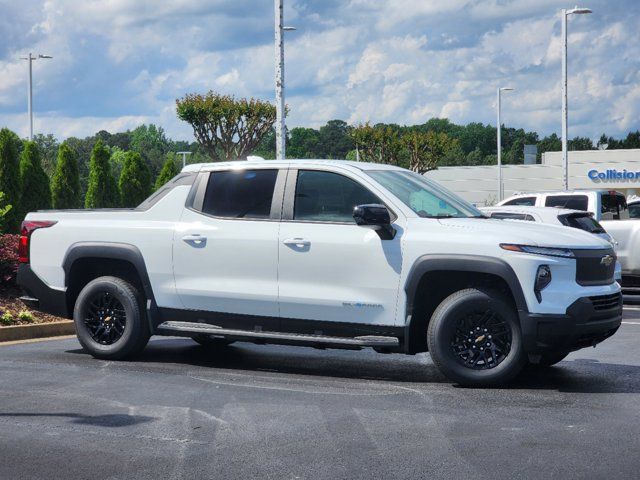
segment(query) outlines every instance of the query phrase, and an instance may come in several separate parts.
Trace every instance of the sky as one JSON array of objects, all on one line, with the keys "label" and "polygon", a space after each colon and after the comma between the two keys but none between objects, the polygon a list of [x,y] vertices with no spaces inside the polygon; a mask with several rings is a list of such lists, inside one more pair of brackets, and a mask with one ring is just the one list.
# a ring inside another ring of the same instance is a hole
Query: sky
[{"label": "sky", "polygon": [[[285,24],[298,28],[286,34],[286,101],[290,110],[286,125],[318,127],[332,119],[342,119],[352,124],[386,122],[408,125],[422,123],[432,117],[446,117],[457,123],[495,123],[496,87],[511,86],[517,90],[503,94],[502,123],[546,135],[561,130],[561,8],[572,8],[572,3],[550,0],[285,0]],[[0,126],[5,126],[27,136],[27,62],[19,58],[30,53],[54,56],[33,62],[35,133],[52,133],[59,138],[91,135],[100,130],[123,131],[147,122],[162,126],[173,139],[194,140],[190,126],[175,117],[175,99],[188,93],[212,91],[273,101],[274,95],[274,8],[272,0],[0,0]],[[640,127],[640,0],[587,0],[594,14],[569,16],[569,136],[599,137],[603,132],[618,138]]]}]

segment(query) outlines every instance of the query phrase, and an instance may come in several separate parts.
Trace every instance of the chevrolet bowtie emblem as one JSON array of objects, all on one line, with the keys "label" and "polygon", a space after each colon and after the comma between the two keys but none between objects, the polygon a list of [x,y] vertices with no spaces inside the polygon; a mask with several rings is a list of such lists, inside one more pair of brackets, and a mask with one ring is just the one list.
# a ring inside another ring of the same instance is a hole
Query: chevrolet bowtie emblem
[{"label": "chevrolet bowtie emblem", "polygon": [[610,255],[607,255],[603,256],[600,262],[602,265],[609,266],[613,263],[613,257]]}]

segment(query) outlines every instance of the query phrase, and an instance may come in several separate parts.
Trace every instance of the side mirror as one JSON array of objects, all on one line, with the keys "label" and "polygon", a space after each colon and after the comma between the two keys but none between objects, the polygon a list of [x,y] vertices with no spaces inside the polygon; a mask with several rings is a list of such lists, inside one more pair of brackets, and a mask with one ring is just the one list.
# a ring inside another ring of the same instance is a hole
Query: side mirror
[{"label": "side mirror", "polygon": [[381,239],[386,240],[394,238],[396,231],[391,225],[391,219],[390,214],[386,206],[379,204],[365,204],[363,205],[359,205],[354,208],[353,216],[357,225],[361,226],[370,227],[376,230]]}]

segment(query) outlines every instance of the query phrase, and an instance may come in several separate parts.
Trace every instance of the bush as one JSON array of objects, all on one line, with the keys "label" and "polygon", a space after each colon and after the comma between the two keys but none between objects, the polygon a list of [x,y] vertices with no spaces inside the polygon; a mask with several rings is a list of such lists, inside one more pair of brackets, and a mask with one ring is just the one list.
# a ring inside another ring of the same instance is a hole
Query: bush
[{"label": "bush", "polygon": [[9,312],[4,312],[0,317],[0,325],[11,325],[14,323],[14,319],[11,313]]},{"label": "bush", "polygon": [[93,149],[90,160],[89,171],[89,182],[85,200],[85,208],[107,208],[119,206],[120,200],[117,185],[111,172],[110,163],[110,151],[101,140],[98,140]]},{"label": "bush", "polygon": [[18,253],[17,248],[19,239],[19,235],[11,234],[6,234],[4,235],[0,235],[0,285],[2,285],[3,289],[7,287],[14,287],[18,268]]},{"label": "bush", "polygon": [[19,217],[19,213],[15,207],[19,203],[20,197],[20,186],[19,155],[21,144],[19,137],[13,132],[5,128],[0,130],[0,191],[4,192],[6,204],[15,206],[7,214],[5,218],[8,231],[16,232],[19,228],[20,221]]},{"label": "bush", "polygon": [[163,166],[156,181],[155,190],[157,190],[160,188],[179,173],[178,167],[176,166],[175,157],[174,155],[169,154],[168,157]]},{"label": "bush", "polygon": [[34,323],[35,319],[33,313],[28,310],[21,310],[18,314],[17,316],[18,320],[19,320],[24,323]]},{"label": "bush", "polygon": [[53,176],[51,188],[52,192],[52,200],[53,208],[60,209],[80,208],[80,190],[78,165],[75,154],[65,141],[59,148],[55,172]]},{"label": "bush", "polygon": [[122,171],[119,181],[120,196],[123,207],[136,207],[149,196],[151,189],[151,178],[149,169],[142,157],[139,153],[129,151],[126,154]]},{"label": "bush", "polygon": [[20,211],[19,216],[21,220],[27,213],[38,210],[51,208],[51,194],[49,178],[43,169],[41,163],[41,157],[39,149],[35,142],[25,142],[20,162],[20,174],[21,196],[19,207]]},{"label": "bush", "polygon": [[4,193],[0,191],[0,235],[6,232],[8,215],[9,211],[14,207],[6,202],[6,197]]}]

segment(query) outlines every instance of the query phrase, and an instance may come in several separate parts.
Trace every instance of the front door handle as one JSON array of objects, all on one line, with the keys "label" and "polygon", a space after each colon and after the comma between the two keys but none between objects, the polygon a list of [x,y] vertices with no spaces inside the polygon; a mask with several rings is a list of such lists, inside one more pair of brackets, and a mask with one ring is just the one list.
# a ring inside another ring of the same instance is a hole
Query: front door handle
[{"label": "front door handle", "polygon": [[291,245],[301,247],[307,247],[311,245],[311,241],[301,238],[288,238],[290,239],[286,239],[282,242],[286,245]]},{"label": "front door handle", "polygon": [[204,247],[206,244],[207,239],[206,237],[199,234],[193,234],[189,235],[182,236],[182,240],[196,247]]}]

